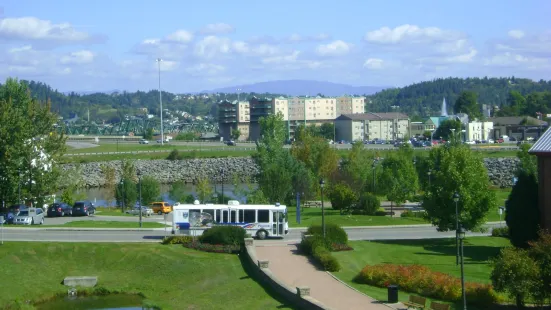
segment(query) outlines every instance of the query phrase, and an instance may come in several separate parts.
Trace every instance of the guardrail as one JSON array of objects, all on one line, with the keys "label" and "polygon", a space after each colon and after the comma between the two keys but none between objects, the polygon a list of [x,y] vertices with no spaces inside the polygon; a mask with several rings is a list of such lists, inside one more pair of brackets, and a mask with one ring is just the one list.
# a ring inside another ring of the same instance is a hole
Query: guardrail
[{"label": "guardrail", "polygon": [[[173,150],[166,150],[161,150],[139,151],[131,151],[109,152],[96,152],[76,153],[72,153],[64,154],[64,156],[75,156],[104,155],[108,155],[131,154],[137,154],[160,153],[169,153]],[[257,148],[237,148],[229,147],[227,148],[219,148],[197,149],[192,149],[176,150],[179,152],[195,152],[218,151],[253,151]]]}]

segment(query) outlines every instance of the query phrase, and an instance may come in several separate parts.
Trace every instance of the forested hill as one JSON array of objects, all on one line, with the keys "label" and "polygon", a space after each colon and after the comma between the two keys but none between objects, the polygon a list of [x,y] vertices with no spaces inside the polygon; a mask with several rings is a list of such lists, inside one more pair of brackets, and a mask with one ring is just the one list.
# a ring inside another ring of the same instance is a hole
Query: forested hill
[{"label": "forested hill", "polygon": [[[80,94],[74,93],[64,94],[41,82],[29,81],[22,81],[27,84],[32,96],[41,101],[51,100],[51,109],[66,119],[75,115],[81,118],[87,118],[89,110],[91,120],[98,122],[116,122],[126,115],[134,115],[143,113],[141,109],[146,108],[150,114],[159,115],[159,94],[157,90],[130,92],[116,92],[109,94],[104,93]],[[238,94],[187,94],[179,95],[162,91],[163,107],[172,111],[178,110],[189,112],[195,116],[217,115],[217,107],[215,103],[223,99],[236,100]],[[240,98],[247,98],[253,95],[260,97],[271,97],[280,95],[272,94],[241,93]]]},{"label": "forested hill", "polygon": [[439,115],[443,98],[445,97],[448,105],[448,112],[452,113],[453,106],[461,91],[473,91],[478,94],[478,103],[501,106],[506,104],[507,98],[510,91],[518,91],[524,96],[530,93],[535,92],[551,91],[551,81],[547,81],[541,80],[537,82],[527,79],[522,79],[513,77],[509,78],[488,78],[445,78],[413,84],[402,88],[387,89],[368,97],[369,101],[367,107],[370,112],[383,112],[395,110],[401,112],[406,113],[412,116],[416,115],[420,116]]}]

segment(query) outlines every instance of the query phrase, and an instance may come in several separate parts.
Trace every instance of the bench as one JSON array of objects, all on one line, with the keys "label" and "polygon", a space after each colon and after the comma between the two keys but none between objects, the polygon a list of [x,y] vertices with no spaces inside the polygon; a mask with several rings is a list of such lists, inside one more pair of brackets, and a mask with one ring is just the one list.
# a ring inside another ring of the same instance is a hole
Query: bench
[{"label": "bench", "polygon": [[411,308],[420,309],[425,309],[426,305],[426,298],[418,296],[413,295],[409,295],[409,298],[407,302],[403,302],[404,305],[407,306],[407,309]]},{"label": "bench", "polygon": [[436,302],[431,302],[429,310],[448,310],[450,309],[450,305],[449,304],[445,304]]}]

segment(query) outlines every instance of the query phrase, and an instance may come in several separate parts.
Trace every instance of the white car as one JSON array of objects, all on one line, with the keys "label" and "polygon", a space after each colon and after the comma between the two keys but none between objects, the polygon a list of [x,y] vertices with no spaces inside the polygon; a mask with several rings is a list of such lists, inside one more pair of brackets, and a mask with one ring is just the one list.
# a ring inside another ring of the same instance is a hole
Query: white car
[{"label": "white car", "polygon": [[149,144],[149,141],[144,139],[140,139],[139,142],[139,144]]},{"label": "white car", "polygon": [[[143,206],[142,207],[142,216],[149,216],[153,214],[153,210],[150,208]],[[135,215],[139,215],[140,213],[140,208],[137,206],[133,207],[135,208],[126,211],[125,213]]]},{"label": "white car", "polygon": [[465,140],[465,144],[473,145],[477,143],[474,141],[467,140],[466,142]]}]

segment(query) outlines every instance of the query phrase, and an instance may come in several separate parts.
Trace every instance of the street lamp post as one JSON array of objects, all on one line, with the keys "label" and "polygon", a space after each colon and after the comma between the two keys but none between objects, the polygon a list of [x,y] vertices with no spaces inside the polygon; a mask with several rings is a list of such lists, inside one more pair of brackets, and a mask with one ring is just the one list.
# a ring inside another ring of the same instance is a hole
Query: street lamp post
[{"label": "street lamp post", "polygon": [[161,62],[164,61],[160,58],[157,58],[156,61],[158,64],[158,86],[159,92],[160,112],[161,132],[161,145],[163,145],[164,144],[163,115],[162,96],[161,87]]},{"label": "street lamp post", "polygon": [[456,239],[460,240],[461,256],[461,285],[462,293],[463,309],[465,310],[467,309],[466,298],[465,288],[464,263],[464,251],[463,242],[465,238],[465,229],[461,226],[456,232]]},{"label": "street lamp post", "polygon": [[140,170],[138,170],[137,173],[139,184],[139,223],[139,227],[142,228],[142,206],[142,185],[141,181],[142,179],[142,175]]},{"label": "street lamp post", "polygon": [[124,212],[124,202],[125,198],[124,185],[124,178],[122,178],[120,183],[121,185],[121,210],[123,214]]},{"label": "street lamp post", "polygon": [[324,241],[326,237],[325,218],[324,209],[323,190],[325,183],[323,179],[320,179],[319,183],[320,187],[321,199],[322,217],[322,229],[323,235]]},{"label": "street lamp post", "polygon": [[428,172],[427,171],[428,177],[428,181],[429,189],[430,191],[431,183],[431,177],[432,171],[430,168]]},{"label": "street lamp post", "polygon": [[[460,198],[458,192],[455,192],[453,196],[453,200],[455,203],[455,211],[456,227],[456,231],[459,231],[459,217],[458,206],[458,202]],[[456,258],[456,265],[460,264],[459,263],[459,241],[456,234],[456,247],[457,251]]]},{"label": "street lamp post", "polygon": [[372,164],[372,184],[373,194],[375,194],[376,190],[376,183],[375,179],[376,175],[376,169],[375,171],[376,165],[376,160],[374,160]]},{"label": "street lamp post", "polygon": [[224,196],[224,170],[222,169],[220,169],[221,181],[221,196],[222,204],[225,204],[224,199],[225,201]]}]

